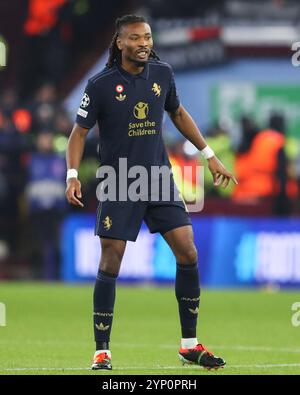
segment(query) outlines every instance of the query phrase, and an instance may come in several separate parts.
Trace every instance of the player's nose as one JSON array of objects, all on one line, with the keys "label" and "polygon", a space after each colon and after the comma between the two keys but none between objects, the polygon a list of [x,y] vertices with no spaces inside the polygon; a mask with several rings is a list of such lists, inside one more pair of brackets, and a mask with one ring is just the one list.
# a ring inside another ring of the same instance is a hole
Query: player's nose
[{"label": "player's nose", "polygon": [[138,43],[139,48],[144,49],[149,47],[147,40],[145,38],[141,37]]}]

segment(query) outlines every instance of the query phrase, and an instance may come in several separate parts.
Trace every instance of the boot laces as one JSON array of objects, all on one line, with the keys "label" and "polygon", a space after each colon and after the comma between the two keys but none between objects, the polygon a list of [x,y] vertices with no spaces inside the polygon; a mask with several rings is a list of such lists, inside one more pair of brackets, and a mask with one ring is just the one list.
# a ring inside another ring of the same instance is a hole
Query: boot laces
[{"label": "boot laces", "polygon": [[199,351],[205,351],[208,355],[213,357],[214,356],[212,352],[211,352],[203,345],[202,344],[198,344],[194,349],[194,350]]}]

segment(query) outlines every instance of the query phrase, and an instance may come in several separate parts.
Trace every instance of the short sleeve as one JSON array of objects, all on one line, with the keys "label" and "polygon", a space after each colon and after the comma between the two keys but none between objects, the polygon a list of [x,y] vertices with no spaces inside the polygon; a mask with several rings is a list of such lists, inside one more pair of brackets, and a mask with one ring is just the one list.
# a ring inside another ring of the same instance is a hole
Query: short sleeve
[{"label": "short sleeve", "polygon": [[90,129],[94,126],[97,120],[100,109],[99,103],[99,99],[96,85],[89,80],[86,87],[79,107],[77,113],[76,119],[76,123],[85,128]]},{"label": "short sleeve", "polygon": [[174,75],[173,71],[170,69],[171,76],[170,80],[169,87],[166,98],[165,105],[164,107],[167,112],[172,112],[176,110],[179,106],[180,105],[180,101],[178,95],[175,82]]}]

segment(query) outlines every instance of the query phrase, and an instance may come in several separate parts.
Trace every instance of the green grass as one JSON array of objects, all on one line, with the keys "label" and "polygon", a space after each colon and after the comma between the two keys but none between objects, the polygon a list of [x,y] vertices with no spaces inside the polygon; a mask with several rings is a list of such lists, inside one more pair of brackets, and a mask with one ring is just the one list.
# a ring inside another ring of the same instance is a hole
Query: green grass
[{"label": "green grass", "polygon": [[114,321],[111,339],[112,360],[114,370],[110,372],[94,372],[89,370],[91,359],[94,352],[92,321],[92,286],[70,286],[57,284],[9,283],[0,283],[0,301],[6,305],[6,327],[0,327],[0,374],[90,374],[94,375],[127,374],[177,374],[181,375],[198,374],[220,375],[227,374],[300,374],[300,327],[293,327],[291,323],[291,305],[300,299],[300,294],[295,292],[242,291],[222,291],[202,290],[201,305],[198,327],[198,339],[216,354],[226,359],[227,367],[219,372],[208,372],[197,366],[183,366],[179,363],[177,355],[180,336],[176,301],[173,288],[155,288],[118,286]]}]

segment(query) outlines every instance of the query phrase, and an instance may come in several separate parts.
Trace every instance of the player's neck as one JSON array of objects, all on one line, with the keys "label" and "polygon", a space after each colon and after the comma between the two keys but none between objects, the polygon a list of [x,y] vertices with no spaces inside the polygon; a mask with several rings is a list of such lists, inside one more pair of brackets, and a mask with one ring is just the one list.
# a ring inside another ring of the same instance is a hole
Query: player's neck
[{"label": "player's neck", "polygon": [[140,66],[136,65],[134,62],[130,62],[125,59],[122,59],[122,62],[121,67],[126,71],[129,73],[134,75],[139,74],[143,72],[145,66],[144,65]]}]

